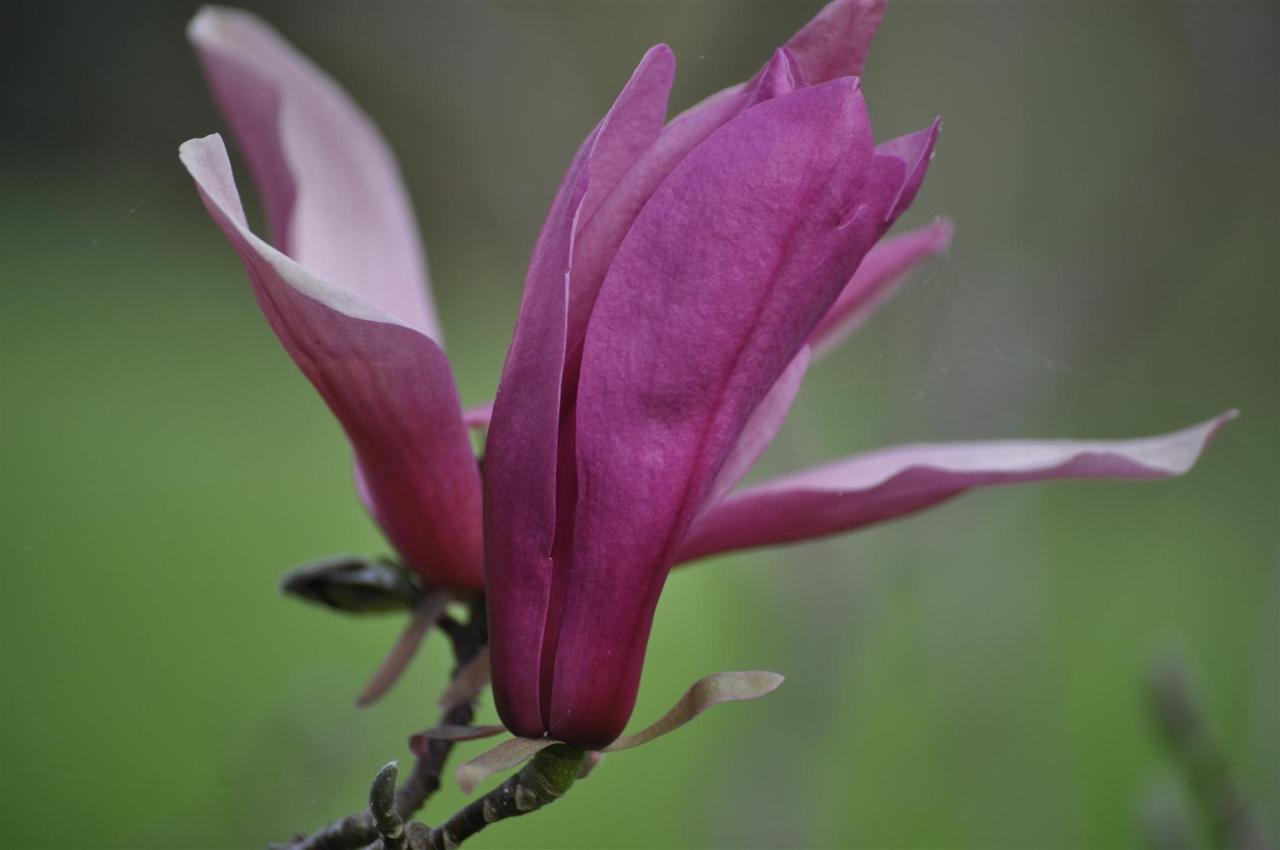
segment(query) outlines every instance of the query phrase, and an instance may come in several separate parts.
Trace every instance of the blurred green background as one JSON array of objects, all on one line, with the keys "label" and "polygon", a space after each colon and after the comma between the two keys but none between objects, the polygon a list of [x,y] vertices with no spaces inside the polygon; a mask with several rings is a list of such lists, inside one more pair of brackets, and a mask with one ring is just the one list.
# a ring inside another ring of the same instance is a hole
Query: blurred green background
[{"label": "blurred green background", "polygon": [[[821,543],[723,558],[673,575],[660,606],[635,723],[651,721],[693,680],[714,670],[768,668],[789,678],[768,700],[723,708],[653,746],[614,756],[558,806],[482,833],[473,847],[1133,848],[1144,845],[1143,812],[1187,796],[1144,706],[1143,676],[1155,653],[1172,646],[1189,657],[1236,775],[1273,832],[1280,807],[1280,584],[1277,571],[1280,289],[1280,16],[1273,2],[893,2],[863,82],[881,138],[946,119],[933,171],[906,224],[945,214],[956,221],[956,243],[860,336],[814,370],[762,473],[905,440],[1013,436],[1128,436],[1177,428],[1234,406],[1244,410],[1188,478],[1153,484],[1054,484],[982,492],[909,520]],[[397,619],[339,619],[276,595],[283,568],[327,553],[386,551],[352,494],[348,452],[339,428],[267,330],[237,260],[207,218],[175,156],[180,141],[223,128],[183,38],[186,3],[17,3],[4,11],[0,492],[0,845],[16,848],[257,848],[361,807],[371,775],[427,723],[447,662],[442,640],[431,641],[398,689],[373,710],[356,710],[352,698],[402,625]],[[408,2],[251,4],[344,84],[381,126],[399,155],[417,209],[464,402],[492,394],[513,322],[529,248],[564,165],[648,45],[667,40],[681,61],[673,108],[747,76],[821,4],[814,2]],[[463,800],[452,785],[425,813],[434,822]]]}]

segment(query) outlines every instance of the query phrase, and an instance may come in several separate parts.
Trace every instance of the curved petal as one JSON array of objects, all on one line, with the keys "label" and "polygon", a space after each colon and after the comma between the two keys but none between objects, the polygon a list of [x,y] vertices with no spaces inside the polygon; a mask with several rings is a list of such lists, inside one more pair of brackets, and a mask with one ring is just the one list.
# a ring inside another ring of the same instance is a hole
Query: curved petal
[{"label": "curved petal", "polygon": [[892,297],[911,271],[926,260],[947,250],[951,241],[953,229],[949,220],[939,219],[932,224],[883,241],[875,246],[867,255],[832,307],[811,334],[808,340],[817,358],[824,355],[847,338],[860,327],[884,304]]},{"label": "curved petal", "polygon": [[897,186],[896,197],[887,214],[889,221],[894,221],[911,205],[922,184],[930,162],[933,156],[937,138],[941,129],[941,119],[936,117],[930,127],[880,144],[876,148],[876,162],[885,161],[891,165],[890,171],[893,175],[889,180]]},{"label": "curved petal", "polygon": [[[695,149],[654,194],[628,233],[603,285],[587,332],[576,410],[577,501],[572,559],[560,569],[567,592],[560,629],[543,640],[556,641],[549,733],[579,746],[604,746],[620,732],[633,705],[654,606],[677,545],[747,421],[880,234],[888,192],[865,196],[872,157],[871,129],[855,78],[846,78],[799,90],[750,109]],[[583,706],[607,706],[607,711],[585,713]]]},{"label": "curved petal", "polygon": [[584,207],[594,207],[627,169],[627,160],[639,155],[659,133],[665,112],[665,99],[675,68],[669,48],[657,46],[647,53],[607,115],[584,141],[563,180],[534,249],[513,339],[494,402],[485,458],[485,530],[495,701],[505,724],[518,734],[538,738],[543,732],[540,692],[542,634],[552,594],[553,558],[560,495],[557,471],[572,290],[574,249]]},{"label": "curved petal", "polygon": [[790,542],[839,533],[913,513],[977,487],[1055,479],[1159,479],[1187,473],[1219,429],[1237,415],[1232,410],[1212,420],[1174,433],[1138,439],[1107,441],[1034,440],[908,445],[880,450],[816,467],[744,490],[718,505],[695,527],[680,549],[679,560],[684,562],[721,552]]},{"label": "curved petal", "polygon": [[416,571],[434,582],[469,588],[482,587],[479,474],[462,419],[456,388],[446,357],[434,341],[349,292],[326,281],[249,232],[221,137],[215,135],[186,142],[180,149],[180,159],[195,180],[205,206],[245,265],[259,302],[277,337],[341,422],[355,451],[361,483],[389,540]]},{"label": "curved petal", "polygon": [[784,676],[770,671],[732,671],[713,674],[696,681],[659,720],[638,732],[618,738],[604,751],[616,752],[641,746],[666,735],[685,725],[707,710],[723,703],[758,699],[776,690],[784,682]]},{"label": "curved petal", "polygon": [[262,195],[276,248],[314,273],[441,344],[443,339],[429,293],[426,269],[415,219],[393,155],[373,123],[331,78],[309,61],[258,17],[240,10],[206,6],[190,23],[187,34],[198,54],[215,97],[245,153]]}]

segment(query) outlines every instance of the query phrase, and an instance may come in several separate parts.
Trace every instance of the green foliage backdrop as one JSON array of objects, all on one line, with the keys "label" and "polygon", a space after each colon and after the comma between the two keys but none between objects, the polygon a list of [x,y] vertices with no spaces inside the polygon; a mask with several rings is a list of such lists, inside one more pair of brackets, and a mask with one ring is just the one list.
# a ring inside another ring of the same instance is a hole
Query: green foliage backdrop
[{"label": "green foliage backdrop", "polygon": [[[1193,660],[1224,748],[1272,831],[1280,798],[1280,583],[1277,572],[1280,159],[1280,21],[1271,2],[893,2],[864,83],[881,137],[946,119],[937,161],[907,225],[944,213],[956,220],[956,244],[858,339],[814,370],[765,472],[890,442],[991,436],[1124,436],[1176,428],[1236,405],[1244,411],[1188,478],[1151,485],[1063,484],[986,492],[851,538],[720,559],[674,575],[661,604],[636,721],[647,722],[693,680],[715,670],[769,668],[788,674],[787,685],[762,702],[725,708],[653,746],[614,756],[556,807],[480,835],[478,847],[648,847],[1113,848],[1142,845],[1142,807],[1185,792],[1143,708],[1142,676],[1154,653],[1171,645]],[[6,9],[0,265],[0,843],[13,848],[255,848],[359,807],[371,776],[422,725],[448,661],[436,640],[383,705],[357,711],[352,698],[400,626],[396,619],[342,620],[279,598],[274,583],[285,566],[334,552],[385,550],[352,494],[347,448],[338,427],[269,334],[233,254],[206,218],[175,155],[181,140],[222,128],[183,40],[184,3],[22,3]],[[252,4],[347,86],[387,132],[413,193],[465,402],[492,393],[514,317],[528,251],[562,167],[647,45],[667,40],[681,60],[676,107],[745,76],[819,5],[815,2],[452,2]],[[429,821],[462,800],[452,788],[426,813]]]}]

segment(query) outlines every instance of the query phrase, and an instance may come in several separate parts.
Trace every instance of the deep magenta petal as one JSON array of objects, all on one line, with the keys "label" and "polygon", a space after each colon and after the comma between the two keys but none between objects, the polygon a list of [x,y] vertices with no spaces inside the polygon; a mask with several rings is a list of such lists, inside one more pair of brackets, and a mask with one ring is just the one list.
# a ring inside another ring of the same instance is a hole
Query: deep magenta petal
[{"label": "deep magenta petal", "polygon": [[679,560],[684,562],[727,551],[792,542],[844,532],[913,513],[977,487],[1055,479],[1159,479],[1187,473],[1219,429],[1237,415],[1233,411],[1179,432],[1139,439],[1106,441],[1034,440],[906,445],[857,455],[745,489],[717,505],[694,528],[681,547]]},{"label": "deep magenta petal", "polygon": [[841,225],[867,182],[873,154],[870,126],[856,80],[848,78],[805,88],[758,105],[727,124],[691,152],[651,198],[631,228],[601,288],[586,336],[576,410],[577,501],[572,558],[557,568],[564,571],[565,603],[555,651],[549,732],[578,745],[603,745],[620,733],[632,709],[654,606],[675,550],[749,418],[837,296],[881,230],[850,230]]},{"label": "deep magenta petal", "polygon": [[560,186],[533,252],[514,335],[494,402],[484,463],[486,563],[495,701],[504,723],[519,736],[538,737],[545,731],[540,693],[544,625],[551,612],[560,495],[558,481],[561,410],[566,397],[563,384],[575,280],[575,248],[585,211],[596,211],[610,190],[660,132],[674,65],[669,49],[660,45],[647,53],[611,109],[578,150]]},{"label": "deep magenta petal", "polygon": [[179,155],[196,182],[206,207],[244,263],[259,302],[275,334],[342,424],[357,457],[359,486],[392,544],[415,570],[434,583],[478,589],[483,583],[480,525],[480,482],[449,365],[439,346],[423,333],[313,273],[253,235],[248,229],[222,141],[217,135],[186,142]]},{"label": "deep magenta petal", "polygon": [[[893,149],[876,156],[856,79],[883,11],[883,2],[835,0],[791,39],[750,81],[715,94],[676,118],[651,138],[670,84],[669,70],[651,54],[573,163],[536,248],[516,333],[495,405],[486,464],[486,538],[495,650],[495,694],[504,722],[519,735],[554,735],[581,746],[604,745],[621,731],[632,709],[654,606],[675,549],[691,521],[735,484],[777,431],[804,374],[806,339],[850,280],[859,261],[907,205],[924,170]],[[629,166],[594,169],[610,125],[632,127],[616,160]]]},{"label": "deep magenta petal", "polygon": [[680,162],[716,130],[754,105],[807,85],[860,74],[873,36],[883,15],[883,0],[834,0],[786,43],[752,79],[713,94],[673,119],[583,225],[575,254],[575,303],[570,324],[570,350],[579,343],[597,290],[633,221],[653,193]]}]

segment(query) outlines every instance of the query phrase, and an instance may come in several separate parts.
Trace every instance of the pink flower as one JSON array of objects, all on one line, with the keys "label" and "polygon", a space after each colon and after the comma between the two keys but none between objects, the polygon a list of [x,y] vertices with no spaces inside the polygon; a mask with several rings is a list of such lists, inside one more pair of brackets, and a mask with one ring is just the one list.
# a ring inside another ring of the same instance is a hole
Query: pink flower
[{"label": "pink flower", "polygon": [[416,224],[392,154],[372,123],[332,80],[251,14],[208,7],[188,27],[215,96],[242,147],[261,192],[273,243],[258,238],[248,228],[222,141],[217,135],[186,142],[179,152],[209,212],[243,262],[261,306],[276,336],[340,421],[355,451],[357,487],[363,502],[406,562],[431,583],[478,590],[483,584],[480,480],[431,296]]},{"label": "pink flower", "polygon": [[664,124],[675,59],[665,45],[651,49],[570,164],[533,252],[518,321],[494,406],[485,459],[485,545],[495,696],[503,723],[521,737],[555,737],[589,750],[603,747],[620,735],[633,709],[654,609],[671,565],[709,554],[833,534],[916,511],[977,486],[1052,478],[1158,478],[1186,471],[1222,419],[1168,436],[1125,442],[1027,442],[906,446],[854,457],[730,494],[782,424],[812,354],[826,349],[856,327],[912,265],[946,247],[951,231],[945,222],[876,244],[915,196],[930,160],[939,125],[875,146],[857,77],[883,10],[882,0],[835,0],[797,34],[748,82],[716,94]]},{"label": "pink flower", "polygon": [[[915,265],[947,248],[952,230],[944,220],[888,240],[881,238],[912,201],[928,167],[939,124],[875,146],[858,79],[884,0],[835,0],[780,49],[752,80],[714,95],[670,122],[664,121],[675,60],[666,46],[652,48],[570,165],[533,252],[515,333],[493,408],[462,412],[431,300],[416,227],[393,157],[371,122],[334,83],[255,17],[235,10],[205,10],[193,21],[189,32],[263,196],[274,245],[250,233],[220,137],[189,140],[180,151],[206,207],[242,260],[272,329],[341,422],[354,448],[359,495],[404,559],[431,583],[470,589],[484,584],[490,605],[495,697],[505,725],[523,737],[551,736],[585,748],[601,748],[620,735],[634,704],[654,609],[670,567],[711,554],[829,535],[911,513],[979,486],[1054,478],[1161,478],[1186,472],[1227,415],[1180,432],[1148,439],[1104,442],[1020,441],[903,446],[852,457],[744,489],[734,489],[780,428],[810,362],[858,328]],[[481,546],[481,482],[466,429],[488,425]]]}]

